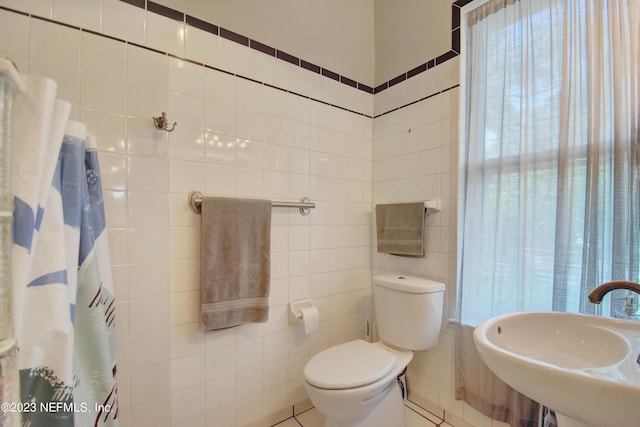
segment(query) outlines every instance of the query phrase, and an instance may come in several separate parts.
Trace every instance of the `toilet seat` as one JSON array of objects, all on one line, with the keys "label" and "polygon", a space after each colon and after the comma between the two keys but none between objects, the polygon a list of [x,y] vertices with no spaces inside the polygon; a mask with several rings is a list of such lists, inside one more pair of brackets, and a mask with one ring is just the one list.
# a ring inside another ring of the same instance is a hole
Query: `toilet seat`
[{"label": "toilet seat", "polygon": [[396,361],[395,355],[384,349],[362,340],[355,340],[332,347],[317,354],[306,364],[304,371],[306,381],[316,387],[329,390],[338,390],[362,387],[374,383],[389,374],[393,368]]}]

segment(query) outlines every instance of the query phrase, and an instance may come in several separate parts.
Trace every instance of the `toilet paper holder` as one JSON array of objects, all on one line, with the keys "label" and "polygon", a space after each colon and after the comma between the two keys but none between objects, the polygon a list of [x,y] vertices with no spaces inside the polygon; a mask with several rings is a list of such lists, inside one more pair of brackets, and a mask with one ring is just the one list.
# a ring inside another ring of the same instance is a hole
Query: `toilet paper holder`
[{"label": "toilet paper holder", "polygon": [[298,322],[303,320],[302,309],[307,308],[313,307],[313,303],[312,303],[311,299],[299,299],[301,300],[289,301],[289,323],[292,325]]}]

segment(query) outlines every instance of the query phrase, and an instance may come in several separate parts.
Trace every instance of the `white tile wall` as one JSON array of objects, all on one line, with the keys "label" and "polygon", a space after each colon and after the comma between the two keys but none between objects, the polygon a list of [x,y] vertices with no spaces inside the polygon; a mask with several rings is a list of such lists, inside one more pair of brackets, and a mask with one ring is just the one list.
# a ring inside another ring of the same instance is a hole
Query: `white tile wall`
[{"label": "white tile wall", "polygon": [[140,44],[144,44],[145,38],[145,13],[142,9],[134,7],[118,0],[103,0],[102,15],[102,33]]},{"label": "white tile wall", "polygon": [[[117,347],[121,426],[239,426],[276,412],[306,398],[302,384],[302,367],[312,355],[334,343],[362,335],[363,317],[371,318],[371,272],[397,270],[441,280],[448,285],[445,318],[453,314],[456,273],[458,146],[458,88],[373,119],[159,53],[42,20],[0,10],[0,55],[8,55],[26,72],[48,75],[58,81],[60,96],[73,102],[72,116],[85,121],[98,140],[117,301]],[[457,84],[460,63],[454,59],[384,91],[375,97],[202,31],[115,0],[81,2],[70,0],[0,0],[0,5],[85,28],[199,62],[369,115],[381,114]],[[199,218],[188,209],[185,195],[193,189],[217,195],[295,199],[308,194],[318,205],[308,218],[293,211],[274,210],[272,232],[272,275],[269,322],[263,325],[252,325],[204,334],[198,329],[199,271]],[[427,217],[427,256],[419,260],[377,254],[372,248],[372,205],[379,202],[442,198],[443,210]],[[453,398],[453,328],[444,326],[438,347],[417,354],[409,369],[412,392],[471,424],[490,426],[492,422]],[[299,326],[288,326],[287,303],[290,299],[311,296],[321,312],[320,328],[306,337]],[[171,135],[152,128],[150,117],[165,111],[179,126]]]},{"label": "white tile wall", "polygon": [[475,426],[498,426],[503,424],[491,420],[461,401],[455,400],[455,328],[446,321],[455,314],[457,246],[458,162],[459,88],[439,93],[459,83],[459,59],[455,58],[376,95],[374,109],[379,114],[435,94],[426,99],[374,119],[373,126],[372,203],[441,199],[442,211],[428,214],[426,221],[426,257],[416,259],[376,253],[373,247],[372,271],[401,271],[426,277],[446,283],[445,306],[439,343],[435,348],[417,353],[408,370],[410,394],[457,419]]},{"label": "white tile wall", "polygon": [[[121,426],[235,426],[254,421],[307,398],[302,385],[302,370],[307,360],[318,351],[342,340],[362,337],[363,317],[370,317],[371,192],[371,119],[366,117],[166,55],[57,24],[0,10],[0,54],[15,58],[23,70],[51,76],[60,82],[60,95],[74,102],[74,116],[87,122],[99,145],[117,301],[117,347]],[[296,200],[305,194],[318,204],[309,217],[301,217],[296,210],[274,210],[273,223],[271,311],[268,323],[206,333],[198,330],[199,296],[199,220],[187,207],[187,192],[197,189],[209,194]],[[372,112],[373,96],[349,91],[340,85],[246,48],[116,0],[81,2],[66,0],[16,2],[1,0],[0,5],[89,29],[211,65],[339,105],[347,105],[368,115]],[[290,299],[313,296],[321,310],[321,329],[307,336],[299,326],[288,326],[287,304]],[[169,135],[153,129],[151,118],[165,111],[179,126]]]}]

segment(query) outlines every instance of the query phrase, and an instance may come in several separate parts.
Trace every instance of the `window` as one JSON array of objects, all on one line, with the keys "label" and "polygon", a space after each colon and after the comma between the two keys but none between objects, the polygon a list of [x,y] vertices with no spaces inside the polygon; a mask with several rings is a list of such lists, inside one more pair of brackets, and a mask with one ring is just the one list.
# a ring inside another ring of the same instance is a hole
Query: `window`
[{"label": "window", "polygon": [[[466,51],[466,123],[464,155],[465,181],[461,267],[459,277],[459,315],[464,324],[474,325],[497,314],[516,311],[564,311],[594,313],[596,307],[587,301],[587,295],[596,286],[612,279],[638,281],[640,225],[638,213],[638,166],[635,154],[638,145],[637,118],[637,61],[633,57],[637,44],[632,38],[625,0],[604,3],[593,0],[520,0],[509,4],[490,2],[470,12]],[[617,308],[615,304],[606,314],[613,314]]]}]

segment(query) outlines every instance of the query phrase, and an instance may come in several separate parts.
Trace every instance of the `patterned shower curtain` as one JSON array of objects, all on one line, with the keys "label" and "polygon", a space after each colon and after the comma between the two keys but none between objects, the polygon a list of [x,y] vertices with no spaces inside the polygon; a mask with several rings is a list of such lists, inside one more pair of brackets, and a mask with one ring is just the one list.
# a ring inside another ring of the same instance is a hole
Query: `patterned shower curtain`
[{"label": "patterned shower curtain", "polygon": [[13,285],[14,295],[14,319],[17,339],[23,425],[32,427],[83,426],[118,426],[118,416],[114,336],[115,328],[114,312],[115,308],[99,169],[95,144],[87,144],[86,125],[69,120],[71,105],[56,99],[56,83],[48,79],[26,77],[27,92],[16,97],[13,115],[14,170],[13,175],[14,209]]}]

